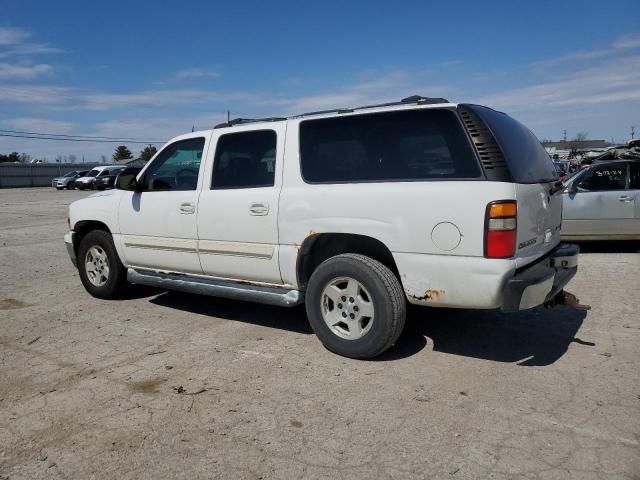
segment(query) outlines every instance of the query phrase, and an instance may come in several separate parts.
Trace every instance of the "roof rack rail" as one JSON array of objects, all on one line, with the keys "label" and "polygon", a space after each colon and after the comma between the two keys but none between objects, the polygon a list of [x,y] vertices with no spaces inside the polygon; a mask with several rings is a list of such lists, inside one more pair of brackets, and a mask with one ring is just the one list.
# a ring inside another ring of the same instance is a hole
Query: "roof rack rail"
[{"label": "roof rack rail", "polygon": [[286,117],[267,117],[265,118],[252,119],[246,118],[237,118],[218,124],[213,127],[215,129],[220,128],[224,128],[233,126],[258,122],[271,122],[282,121],[286,120]]},{"label": "roof rack rail", "polygon": [[420,105],[433,104],[450,103],[447,99],[438,97],[434,98],[417,95],[413,95],[396,102],[389,102],[385,103],[368,105],[350,108],[345,108],[325,110],[321,111],[308,112],[298,115],[296,115],[292,118],[298,118],[307,116],[334,113],[350,113],[356,110],[394,106],[410,104],[414,103]]}]

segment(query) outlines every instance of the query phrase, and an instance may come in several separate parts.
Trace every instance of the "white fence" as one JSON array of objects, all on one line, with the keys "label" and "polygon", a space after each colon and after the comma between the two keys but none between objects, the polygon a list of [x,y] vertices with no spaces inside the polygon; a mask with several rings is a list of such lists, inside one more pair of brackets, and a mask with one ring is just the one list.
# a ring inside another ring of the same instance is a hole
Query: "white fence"
[{"label": "white fence", "polygon": [[94,164],[28,164],[0,163],[0,188],[25,187],[51,186],[51,182],[53,178],[58,177],[75,170],[90,170]]}]

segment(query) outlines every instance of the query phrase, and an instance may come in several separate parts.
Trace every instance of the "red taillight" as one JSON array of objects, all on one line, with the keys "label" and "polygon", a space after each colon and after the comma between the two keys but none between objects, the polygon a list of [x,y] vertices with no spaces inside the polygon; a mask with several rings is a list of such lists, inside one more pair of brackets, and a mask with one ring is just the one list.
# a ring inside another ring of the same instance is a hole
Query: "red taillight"
[{"label": "red taillight", "polygon": [[514,256],[516,248],[517,205],[515,201],[501,201],[490,203],[487,207],[485,221],[485,257],[490,258],[508,258]]}]

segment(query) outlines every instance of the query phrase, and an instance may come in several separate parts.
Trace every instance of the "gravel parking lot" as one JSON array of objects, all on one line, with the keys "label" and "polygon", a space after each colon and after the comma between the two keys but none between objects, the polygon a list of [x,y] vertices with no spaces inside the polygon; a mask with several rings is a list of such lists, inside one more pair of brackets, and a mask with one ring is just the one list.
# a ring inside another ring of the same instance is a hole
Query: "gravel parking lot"
[{"label": "gravel parking lot", "polygon": [[302,308],[285,309],[133,287],[125,301],[101,301],[88,296],[68,258],[62,239],[66,229],[66,205],[88,193],[40,189],[0,190],[0,479],[80,478],[318,478],[585,479],[640,478],[640,258],[638,244],[583,246],[579,272],[567,289],[594,308],[588,312],[568,308],[538,309],[515,315],[457,310],[411,309],[407,328],[397,345],[377,361],[352,361],[327,352],[312,334]]}]

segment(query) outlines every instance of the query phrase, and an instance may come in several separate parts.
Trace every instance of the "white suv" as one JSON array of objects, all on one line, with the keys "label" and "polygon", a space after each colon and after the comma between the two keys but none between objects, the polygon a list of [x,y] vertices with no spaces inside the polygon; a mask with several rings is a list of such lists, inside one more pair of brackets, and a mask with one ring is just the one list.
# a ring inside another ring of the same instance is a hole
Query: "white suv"
[{"label": "white suv", "polygon": [[577,271],[577,246],[560,244],[562,185],[550,158],[532,132],[505,114],[479,105],[461,104],[415,96],[396,103],[259,120],[237,120],[174,138],[138,174],[121,173],[115,190],[95,194],[70,205],[70,231],[64,239],[86,289],[98,298],[115,298],[127,282],[285,306],[306,302],[307,315],[314,331],[327,348],[346,357],[369,358],[382,353],[396,341],[405,323],[406,302],[427,306],[518,311],[551,302]]}]

